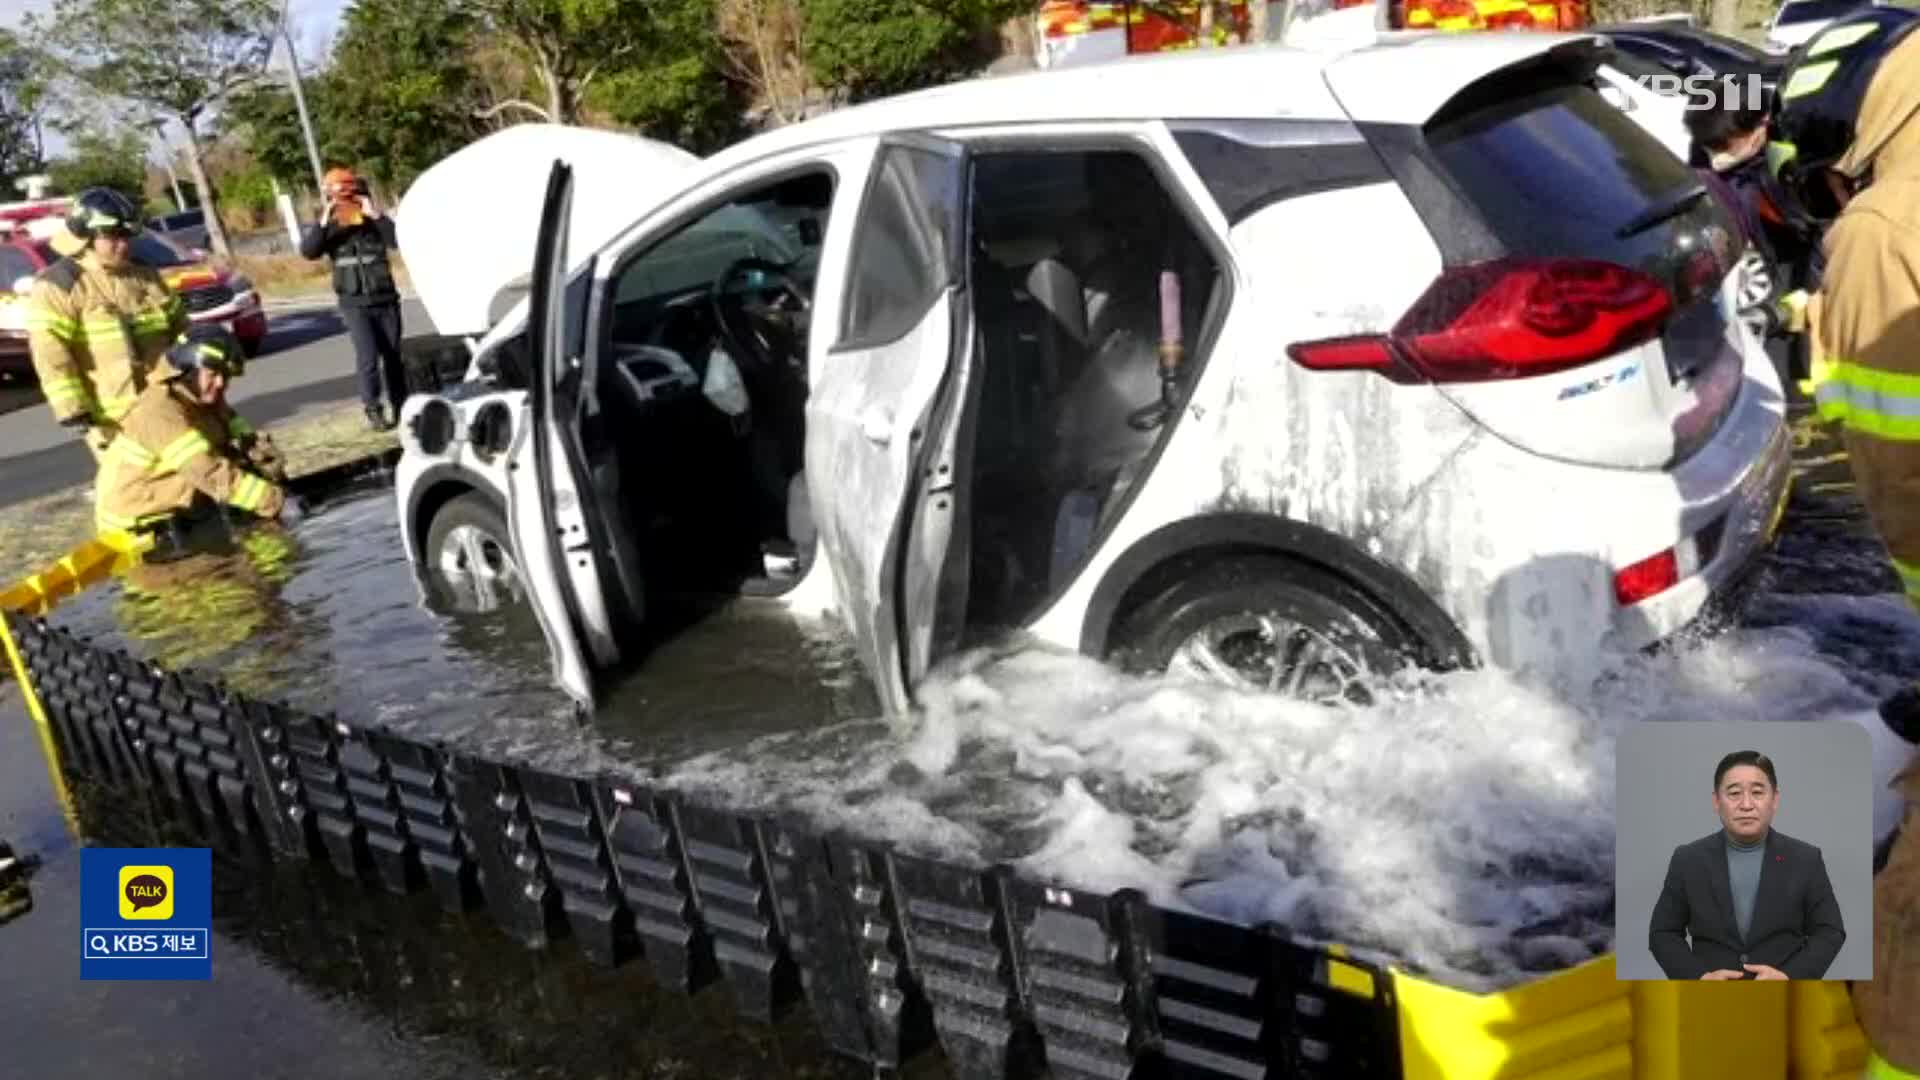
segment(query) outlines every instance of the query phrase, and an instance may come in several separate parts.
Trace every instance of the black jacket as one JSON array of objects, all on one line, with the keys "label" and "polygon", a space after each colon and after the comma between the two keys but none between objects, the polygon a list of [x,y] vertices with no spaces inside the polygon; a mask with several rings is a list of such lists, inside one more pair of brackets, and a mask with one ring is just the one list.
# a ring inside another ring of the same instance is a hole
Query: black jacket
[{"label": "black jacket", "polygon": [[328,257],[333,263],[332,284],[342,306],[372,306],[398,302],[399,294],[390,265],[389,252],[399,248],[395,226],[390,217],[383,215],[351,226],[334,223],[308,226],[303,230],[300,247],[301,255],[309,259]]},{"label": "black jacket", "polygon": [[1724,832],[1719,831],[1674,849],[1661,894],[1652,912],[1649,942],[1653,954],[1668,978],[1693,980],[1713,970],[1744,971],[1744,963],[1769,965],[1793,979],[1820,979],[1846,940],[1842,918],[1819,848],[1770,829],[1747,939],[1739,936],[1732,901]]}]

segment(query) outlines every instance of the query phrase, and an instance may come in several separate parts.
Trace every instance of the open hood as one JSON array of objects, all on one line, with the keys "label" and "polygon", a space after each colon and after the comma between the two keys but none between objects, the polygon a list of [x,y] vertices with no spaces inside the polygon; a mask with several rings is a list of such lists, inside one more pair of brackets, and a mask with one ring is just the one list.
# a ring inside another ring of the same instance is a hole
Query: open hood
[{"label": "open hood", "polygon": [[415,290],[439,334],[480,335],[513,305],[532,268],[544,193],[554,160],[565,160],[573,169],[575,187],[567,249],[581,262],[679,188],[682,173],[700,159],[671,144],[627,134],[555,124],[524,124],[502,129],[444,158],[418,177],[406,192],[394,218],[402,255]]}]

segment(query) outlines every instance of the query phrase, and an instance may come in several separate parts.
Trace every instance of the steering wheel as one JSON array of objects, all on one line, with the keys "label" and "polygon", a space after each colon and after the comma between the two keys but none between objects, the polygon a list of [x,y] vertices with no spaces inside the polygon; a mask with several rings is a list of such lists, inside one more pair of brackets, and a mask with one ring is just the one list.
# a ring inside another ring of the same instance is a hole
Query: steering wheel
[{"label": "steering wheel", "polygon": [[[773,371],[787,365],[798,366],[804,363],[804,341],[795,341],[804,333],[805,315],[810,312],[810,298],[784,265],[752,256],[735,260],[713,280],[708,294],[716,325],[727,347],[737,356],[750,360],[763,370]],[[772,280],[764,288],[780,290],[782,299],[757,310],[731,296],[731,285],[749,271],[757,271]],[[790,307],[782,306],[782,301],[790,302]]]}]

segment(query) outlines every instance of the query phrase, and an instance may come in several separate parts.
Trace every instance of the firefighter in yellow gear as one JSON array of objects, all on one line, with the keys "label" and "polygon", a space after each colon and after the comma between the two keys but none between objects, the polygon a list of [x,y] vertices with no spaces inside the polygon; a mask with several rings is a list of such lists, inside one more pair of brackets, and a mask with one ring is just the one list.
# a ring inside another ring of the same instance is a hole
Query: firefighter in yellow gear
[{"label": "firefighter in yellow gear", "polygon": [[[1770,155],[1793,213],[1815,223],[1829,223],[1823,243],[1825,263],[1818,290],[1803,306],[1812,354],[1812,388],[1820,419],[1839,424],[1859,492],[1911,602],[1920,608],[1920,13],[1893,7],[1871,7],[1832,23],[1806,43],[1780,79]],[[1906,807],[1903,825],[1874,884],[1873,979],[1852,984],[1855,1010],[1871,1048],[1867,1076],[1880,1080],[1920,1080],[1920,830],[1920,764],[1894,779]],[[1889,730],[1920,743],[1920,687],[1909,686],[1882,702],[1879,711]]]},{"label": "firefighter in yellow gear", "polygon": [[31,357],[45,398],[58,423],[81,432],[96,458],[105,450],[117,426],[143,390],[156,363],[191,324],[184,303],[155,270],[132,259],[131,242],[141,228],[139,211],[126,197],[110,189],[94,187],[77,195],[65,222],[66,235],[55,242],[65,256],[36,276],[28,304],[27,319]]},{"label": "firefighter in yellow gear", "polygon": [[154,378],[120,420],[118,434],[103,453],[96,485],[96,524],[101,530],[144,531],[160,529],[176,517],[228,507],[263,518],[278,518],[285,505],[285,463],[269,439],[252,429],[224,400],[226,381],[240,372],[243,362],[239,344],[223,326],[195,327],[164,359]]}]

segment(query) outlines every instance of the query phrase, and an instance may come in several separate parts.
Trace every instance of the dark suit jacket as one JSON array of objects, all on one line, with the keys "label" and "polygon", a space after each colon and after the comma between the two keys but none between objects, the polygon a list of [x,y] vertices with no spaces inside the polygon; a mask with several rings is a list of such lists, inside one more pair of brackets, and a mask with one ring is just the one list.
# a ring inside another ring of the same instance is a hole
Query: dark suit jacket
[{"label": "dark suit jacket", "polygon": [[1650,920],[1650,949],[1668,978],[1693,980],[1710,971],[1724,969],[1744,972],[1743,963],[1768,964],[1794,979],[1820,979],[1846,940],[1842,918],[1819,848],[1770,829],[1747,938],[1739,935],[1731,895],[1724,834],[1720,831],[1674,849],[1663,888]]}]

